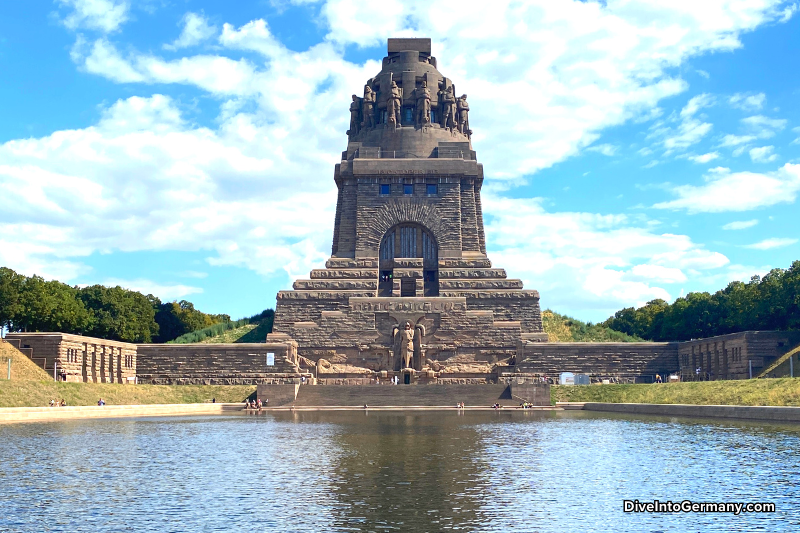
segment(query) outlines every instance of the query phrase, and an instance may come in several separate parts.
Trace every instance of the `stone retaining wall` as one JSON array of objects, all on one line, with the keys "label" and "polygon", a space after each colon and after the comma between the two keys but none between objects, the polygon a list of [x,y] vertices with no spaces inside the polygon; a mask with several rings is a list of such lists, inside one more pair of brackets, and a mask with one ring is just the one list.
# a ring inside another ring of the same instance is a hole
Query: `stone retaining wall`
[{"label": "stone retaining wall", "polygon": [[517,355],[517,370],[527,374],[540,374],[556,377],[562,372],[585,373],[608,377],[622,377],[637,380],[648,381],[656,374],[663,375],[679,371],[678,342],[658,343],[645,342],[637,343],[554,343],[524,342],[520,349],[521,355]]},{"label": "stone retaining wall", "polygon": [[[336,386],[304,385],[299,387],[294,406],[362,406],[366,404],[372,406],[453,406],[462,401],[469,406],[483,406],[488,407],[496,403],[507,406],[519,406],[520,400],[512,398],[506,385],[442,385],[433,384],[429,385],[376,385]],[[268,390],[268,386],[259,389],[259,393]]]},{"label": "stone retaining wall", "polygon": [[[240,344],[146,344],[138,345],[139,358],[138,377],[140,383],[167,384],[243,385],[264,383],[285,384],[293,384],[298,380],[296,368],[290,359],[296,357],[288,343],[244,343]],[[272,354],[273,365],[268,365],[268,354]]]},{"label": "stone retaining wall", "polygon": [[583,405],[583,410],[623,413],[628,414],[670,416],[718,418],[763,420],[778,422],[800,422],[800,407],[770,406],[709,405],[669,404],[598,403],[587,403]]},{"label": "stone retaining wall", "polygon": [[34,407],[0,408],[0,423],[56,421],[83,418],[105,418],[128,417],[197,415],[220,414],[227,411],[232,412],[242,410],[244,404],[238,403],[233,404],[219,403],[203,403],[201,404],[170,404],[136,405],[77,406],[57,407]]}]

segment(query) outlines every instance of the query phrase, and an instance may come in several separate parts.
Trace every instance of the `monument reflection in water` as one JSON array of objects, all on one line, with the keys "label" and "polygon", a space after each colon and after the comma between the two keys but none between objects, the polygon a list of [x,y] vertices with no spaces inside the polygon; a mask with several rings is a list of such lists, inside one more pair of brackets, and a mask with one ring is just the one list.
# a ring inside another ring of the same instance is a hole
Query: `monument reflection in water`
[{"label": "monument reflection in water", "polygon": [[[434,412],[388,412],[366,411],[291,412],[247,417],[112,420],[0,426],[0,531],[114,531],[267,531],[409,531],[418,532],[453,531],[792,531],[800,528],[796,477],[799,467],[800,428],[725,422],[637,419],[578,412],[481,411],[461,413],[455,410]],[[775,502],[776,514],[624,514],[623,499],[642,500]]]}]

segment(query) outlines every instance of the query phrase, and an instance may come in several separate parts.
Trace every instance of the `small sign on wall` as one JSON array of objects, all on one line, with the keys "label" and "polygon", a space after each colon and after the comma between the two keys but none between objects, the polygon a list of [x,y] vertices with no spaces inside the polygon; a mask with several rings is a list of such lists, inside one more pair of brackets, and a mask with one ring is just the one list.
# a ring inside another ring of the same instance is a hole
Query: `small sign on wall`
[{"label": "small sign on wall", "polygon": [[275,354],[272,352],[268,352],[266,358],[266,365],[269,366],[274,366],[275,362]]}]

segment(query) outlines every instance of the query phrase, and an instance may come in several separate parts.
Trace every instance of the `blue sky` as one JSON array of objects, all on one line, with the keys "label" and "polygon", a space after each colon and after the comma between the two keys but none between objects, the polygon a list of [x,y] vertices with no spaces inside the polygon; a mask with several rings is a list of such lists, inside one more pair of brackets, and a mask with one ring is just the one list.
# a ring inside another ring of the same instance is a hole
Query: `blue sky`
[{"label": "blue sky", "polygon": [[491,2],[453,8],[452,1],[352,3],[344,0],[235,2],[177,0],[35,0],[4,3],[0,11],[0,111],[0,263],[27,275],[36,274],[74,284],[118,284],[170,300],[187,298],[206,311],[240,317],[274,306],[276,292],[323,263],[329,254],[335,203],[333,167],[346,144],[350,99],[379,69],[388,36],[431,36],[440,70],[470,96],[473,143],[485,170],[484,205],[490,259],[541,293],[542,306],[586,320],[602,320],[620,308],[700,290],[712,291],[799,259],[797,197],[800,185],[800,28],[795,2],[762,0],[686,2]]}]

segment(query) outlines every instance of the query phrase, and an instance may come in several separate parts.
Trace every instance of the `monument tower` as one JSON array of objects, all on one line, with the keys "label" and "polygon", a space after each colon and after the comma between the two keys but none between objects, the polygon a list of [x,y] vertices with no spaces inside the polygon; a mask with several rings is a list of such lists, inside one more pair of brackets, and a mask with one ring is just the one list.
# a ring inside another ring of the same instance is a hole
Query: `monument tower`
[{"label": "monument tower", "polygon": [[418,379],[444,379],[455,369],[491,372],[494,365],[512,363],[523,342],[544,341],[538,291],[523,289],[522,281],[507,278],[504,269],[492,268],[486,249],[480,193],[483,181],[483,168],[472,149],[467,95],[457,93],[454,82],[438,72],[436,58],[431,56],[431,39],[390,39],[381,71],[365,84],[362,96],[352,95],[348,144],[333,172],[338,192],[331,258],[324,269],[313,270],[308,280],[296,280],[292,290],[278,292],[274,328],[268,339],[297,342],[301,366],[340,366],[350,371],[403,373],[405,383]]}]

